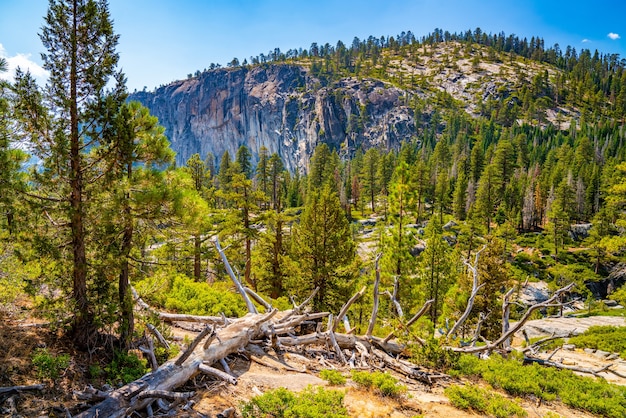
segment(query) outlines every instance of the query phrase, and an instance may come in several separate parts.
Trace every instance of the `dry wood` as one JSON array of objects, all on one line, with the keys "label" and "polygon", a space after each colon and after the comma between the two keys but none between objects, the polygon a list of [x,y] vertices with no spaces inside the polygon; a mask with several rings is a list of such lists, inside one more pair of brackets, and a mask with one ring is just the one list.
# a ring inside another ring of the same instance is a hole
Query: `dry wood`
[{"label": "dry wood", "polygon": [[189,399],[194,396],[195,392],[176,392],[161,390],[151,390],[149,391],[145,391],[136,396],[138,400],[149,399],[163,399],[172,402],[179,400]]},{"label": "dry wood", "polygon": [[203,330],[179,357],[174,363],[179,366],[183,364],[186,359],[191,355],[197,346],[205,337],[213,332],[213,328],[206,326]]},{"label": "dry wood", "polygon": [[337,316],[337,318],[332,323],[331,330],[334,332],[338,324],[342,321],[351,305],[360,297],[365,293],[366,287],[364,286],[361,290],[352,296],[344,305]]},{"label": "dry wood", "polygon": [[154,345],[152,340],[149,336],[145,336],[146,339],[149,347],[139,346],[139,350],[143,353],[147,355],[151,365],[152,371],[153,371],[157,370],[159,366],[154,352]]},{"label": "dry wood", "polygon": [[480,253],[488,246],[484,245],[475,255],[474,264],[470,264],[466,259],[461,260],[472,273],[473,280],[472,289],[465,311],[452,327],[447,334],[447,338],[454,337],[459,329],[469,316],[473,308],[475,298],[478,292],[484,285],[484,283],[479,285],[478,264]]},{"label": "dry wood", "polygon": [[158,312],[159,317],[162,321],[169,322],[187,322],[202,323],[220,325],[225,325],[224,318],[220,316],[202,316],[182,314],[177,314],[162,312]]},{"label": "dry wood", "polygon": [[273,308],[270,303],[266,301],[259,295],[251,289],[245,286],[245,290],[248,295],[258,303],[264,307],[266,311],[267,312],[271,311]]},{"label": "dry wood", "polygon": [[44,384],[37,384],[33,385],[14,386],[8,387],[0,387],[0,395],[4,395],[8,393],[37,390],[42,390],[46,387],[45,386]]},{"label": "dry wood", "polygon": [[330,339],[330,341],[334,349],[341,364],[346,364],[346,360],[341,349],[338,344],[333,329],[334,322],[333,321],[333,315],[330,313],[328,321],[328,329],[327,333]]},{"label": "dry wood", "polygon": [[228,274],[231,279],[236,286],[237,290],[244,300],[246,304],[249,313],[258,313],[255,306],[250,299],[248,295],[240,281],[236,277],[228,260],[223,250],[220,245],[218,238],[216,236],[214,243],[221,257]]},{"label": "dry wood", "polygon": [[[420,310],[405,324],[403,328],[407,329],[422,316],[424,315],[430,306],[434,301],[434,299],[433,299],[426,301]],[[384,343],[388,343],[390,339],[394,337],[396,332],[392,331],[391,333],[387,335],[383,341]]]},{"label": "dry wood", "polygon": [[237,379],[229,374],[225,372],[207,365],[205,364],[200,364],[198,367],[200,371],[211,376],[217,377],[217,378],[226,382],[232,385],[237,385]]},{"label": "dry wood", "polygon": [[[502,311],[502,334],[506,334],[511,326],[509,321],[510,317],[510,307],[511,305],[510,298],[516,288],[512,288],[503,296]],[[503,346],[506,349],[510,348],[510,338],[504,341]]]},{"label": "dry wood", "polygon": [[148,323],[146,326],[150,332],[154,335],[162,346],[168,350],[170,349],[170,345],[169,344],[158,330],[154,325]]},{"label": "dry wood", "polygon": [[378,311],[379,307],[379,294],[380,274],[380,270],[379,263],[382,253],[377,253],[375,261],[375,272],[376,272],[374,285],[373,292],[373,304],[372,313],[366,334],[367,338],[371,336],[373,332],[377,318]]},{"label": "dry wood", "polygon": [[219,339],[217,345],[214,341],[207,349],[198,346],[188,359],[180,366],[171,361],[166,362],[154,372],[146,375],[132,383],[112,392],[107,399],[78,415],[77,418],[85,418],[97,416],[115,418],[121,418],[126,416],[126,412],[132,405],[132,410],[140,410],[153,401],[145,399],[137,399],[139,394],[146,391],[160,390],[171,391],[182,385],[199,372],[199,365],[205,362],[211,364],[244,347],[249,341],[260,333],[261,326],[275,315],[276,311],[266,314],[250,314],[235,320],[226,327],[218,331]]},{"label": "dry wood", "polygon": [[555,292],[552,297],[545,301],[531,306],[527,310],[520,320],[511,327],[509,331],[499,337],[496,341],[488,343],[484,346],[474,347],[449,347],[450,350],[469,353],[476,353],[480,352],[491,351],[498,347],[515,333],[520,330],[529,319],[533,312],[541,308],[556,306],[560,305],[552,303],[559,298],[561,294],[568,292],[575,286],[575,282],[570,284],[556,291]]}]

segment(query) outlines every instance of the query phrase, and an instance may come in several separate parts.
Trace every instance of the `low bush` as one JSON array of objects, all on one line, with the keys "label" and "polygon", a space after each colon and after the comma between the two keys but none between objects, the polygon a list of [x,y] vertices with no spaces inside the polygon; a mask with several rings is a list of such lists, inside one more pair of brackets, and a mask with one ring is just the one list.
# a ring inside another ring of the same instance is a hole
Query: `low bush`
[{"label": "low bush", "polygon": [[397,397],[407,392],[406,386],[399,384],[396,378],[395,378],[386,372],[370,372],[353,370],[351,373],[352,379],[358,386],[368,389],[373,389],[383,396]]},{"label": "low bush", "polygon": [[559,399],[566,405],[598,415],[607,417],[626,416],[626,387],[610,384],[603,380],[580,376],[568,370],[562,370],[533,364],[525,366],[517,359],[506,360],[499,356],[495,355],[488,359],[482,360],[470,355],[463,355],[459,360],[457,367],[449,373],[455,376],[463,375],[468,376],[481,377],[494,387],[502,389],[514,396],[525,396],[532,395],[545,401]]},{"label": "low bush", "polygon": [[321,387],[315,388],[310,386],[300,393],[294,393],[284,388],[280,388],[266,392],[262,395],[254,397],[248,402],[241,406],[241,413],[244,418],[254,418],[258,417],[273,418],[347,418],[348,414],[343,402],[345,394],[341,391],[335,390],[327,390]]},{"label": "low bush", "polygon": [[218,282],[211,285],[205,282],[197,282],[187,276],[173,273],[175,274],[159,274],[143,280],[137,284],[137,291],[148,301],[155,306],[182,313],[194,315],[218,315],[222,313],[228,317],[240,317],[247,312],[243,299],[232,290],[232,285],[225,282]]},{"label": "low bush", "polygon": [[516,417],[524,417],[528,414],[519,404],[497,393],[470,384],[465,386],[454,385],[445,389],[445,393],[455,407],[465,410],[470,409],[488,416],[499,418]]},{"label": "low bush", "polygon": [[626,328],[622,327],[606,326],[592,326],[583,333],[577,336],[570,338],[569,342],[581,348],[590,348],[610,352],[619,352],[622,358],[626,358]]},{"label": "low bush", "polygon": [[341,373],[336,370],[325,369],[320,371],[320,377],[325,380],[332,385],[341,385],[345,384],[347,379]]},{"label": "low bush", "polygon": [[112,360],[109,364],[104,367],[104,370],[107,374],[107,381],[112,384],[121,386],[121,385],[129,383],[143,376],[147,371],[145,360],[140,359],[137,355],[131,352],[127,353],[122,351],[116,350]]},{"label": "low bush", "polygon": [[45,378],[55,380],[59,378],[62,372],[66,370],[69,366],[70,358],[68,354],[53,355],[45,348],[39,348],[41,349],[36,349],[32,357],[32,362],[39,378]]}]

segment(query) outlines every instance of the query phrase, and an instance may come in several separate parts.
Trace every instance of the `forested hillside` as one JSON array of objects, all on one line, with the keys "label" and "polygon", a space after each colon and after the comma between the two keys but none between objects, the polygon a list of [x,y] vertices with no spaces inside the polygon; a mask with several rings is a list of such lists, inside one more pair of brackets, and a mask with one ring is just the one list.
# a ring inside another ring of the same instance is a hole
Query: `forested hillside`
[{"label": "forested hillside", "polygon": [[[38,86],[31,75],[18,70],[14,81],[0,84],[0,297],[3,318],[16,323],[25,318],[36,319],[56,346],[27,348],[32,364],[2,365],[2,386],[24,385],[35,367],[40,379],[49,379],[55,392],[67,369],[83,384],[123,386],[147,372],[137,353],[154,356],[152,379],[159,379],[174,370],[180,380],[163,390],[172,391],[208,366],[246,347],[251,339],[278,351],[313,325],[312,338],[340,339],[331,360],[348,367],[339,345],[368,367],[365,358],[432,386],[432,369],[490,378],[473,357],[459,357],[458,351],[512,352],[508,321],[555,314],[620,314],[626,300],[624,251],[626,244],[626,63],[617,56],[543,46],[543,40],[471,31],[459,35],[440,31],[418,39],[410,34],[319,46],[231,61],[226,69],[214,67],[152,92],[127,93],[123,74],[118,69],[117,41],[106,2],[52,1],[41,31],[44,65],[51,75],[46,88]],[[182,341],[188,353],[156,371],[160,364],[179,355],[179,346],[164,344],[156,350],[149,335],[157,328],[169,338],[172,329],[162,324],[165,312],[210,317],[214,324],[204,348]],[[626,412],[622,390],[610,385],[605,405],[573,401],[555,386],[545,401],[559,400],[577,409],[604,416]],[[128,411],[152,407],[144,399],[182,399],[171,395],[138,395],[148,384],[92,397]],[[537,281],[548,287],[547,305],[510,302]],[[246,337],[244,343],[205,364],[199,354],[212,352]],[[212,97],[208,84],[238,96],[240,101]],[[353,373],[354,384],[383,385]],[[298,304],[310,297],[312,320]],[[290,313],[262,327],[276,313],[273,307]],[[509,391],[504,383],[491,383],[517,397],[533,393]],[[414,364],[396,362],[389,354],[408,357]],[[411,329],[405,318],[424,313]],[[72,399],[72,414],[87,409]],[[346,319],[346,334],[338,334],[338,322]],[[61,361],[69,350],[75,363]],[[177,157],[169,141],[185,152]],[[166,116],[163,124],[149,110]],[[430,372],[416,372],[417,362]],[[331,313],[327,326],[319,321]],[[498,367],[515,367],[503,360]]]}]

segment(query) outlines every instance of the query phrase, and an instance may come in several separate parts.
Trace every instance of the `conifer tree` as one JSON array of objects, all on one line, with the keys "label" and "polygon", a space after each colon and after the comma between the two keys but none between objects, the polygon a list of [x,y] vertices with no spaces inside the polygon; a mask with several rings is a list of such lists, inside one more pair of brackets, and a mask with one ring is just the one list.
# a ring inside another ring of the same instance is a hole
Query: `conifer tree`
[{"label": "conifer tree", "polygon": [[336,313],[352,290],[356,276],[356,249],[350,229],[349,223],[339,201],[337,194],[327,185],[318,190],[310,191],[299,224],[294,229],[294,235],[292,243],[292,252],[294,259],[299,260],[302,273],[300,277],[296,277],[290,285],[302,297],[307,297],[314,288],[319,287],[319,291],[314,298],[314,309],[321,311],[329,309]]},{"label": "conifer tree", "polygon": [[[34,100],[38,94],[28,75],[19,74],[16,81],[22,115],[23,129],[30,135],[37,156],[42,160],[46,171],[34,179],[42,198],[56,208],[52,215],[65,219],[54,223],[68,227],[58,232],[61,238],[67,230],[71,253],[72,298],[75,306],[72,322],[72,329],[77,345],[84,347],[90,345],[96,327],[93,314],[95,301],[91,297],[88,284],[91,276],[88,259],[88,232],[85,220],[91,203],[87,198],[88,189],[96,186],[100,175],[93,168],[98,159],[104,158],[98,150],[113,132],[110,128],[113,117],[126,97],[123,75],[116,71],[118,56],[115,50],[119,38],[114,32],[106,1],[82,0],[51,0],[40,37],[47,52],[42,54],[43,66],[50,74],[43,102]],[[45,108],[42,102],[51,107]]]}]

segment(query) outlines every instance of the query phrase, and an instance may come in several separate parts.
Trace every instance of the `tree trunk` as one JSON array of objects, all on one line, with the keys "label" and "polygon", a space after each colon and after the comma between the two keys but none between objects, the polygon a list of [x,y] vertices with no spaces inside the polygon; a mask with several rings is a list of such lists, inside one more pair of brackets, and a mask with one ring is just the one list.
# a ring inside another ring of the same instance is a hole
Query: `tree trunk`
[{"label": "tree trunk", "polygon": [[202,364],[212,364],[246,346],[249,342],[260,334],[262,325],[272,317],[277,311],[264,315],[254,314],[249,314],[237,320],[218,332],[218,337],[205,349],[203,345],[199,344],[189,357],[179,366],[173,361],[169,361],[154,372],[146,374],[141,378],[111,393],[107,399],[76,416],[76,418],[104,417],[115,418],[121,418],[127,416],[130,411],[143,409],[152,402],[155,398],[142,399],[142,393],[156,391],[171,391],[181,386],[198,373]]},{"label": "tree trunk", "polygon": [[78,97],[78,47],[77,43],[78,29],[78,9],[77,1],[74,1],[72,14],[71,45],[70,80],[70,184],[71,190],[70,199],[70,211],[71,239],[73,254],[73,278],[72,295],[77,308],[74,317],[72,331],[78,346],[87,347],[92,329],[92,322],[87,295],[87,268],[85,244],[83,194],[83,177],[81,159],[81,148],[79,132]]},{"label": "tree trunk", "polygon": [[199,282],[201,279],[201,239],[200,234],[194,234],[194,279]]}]

